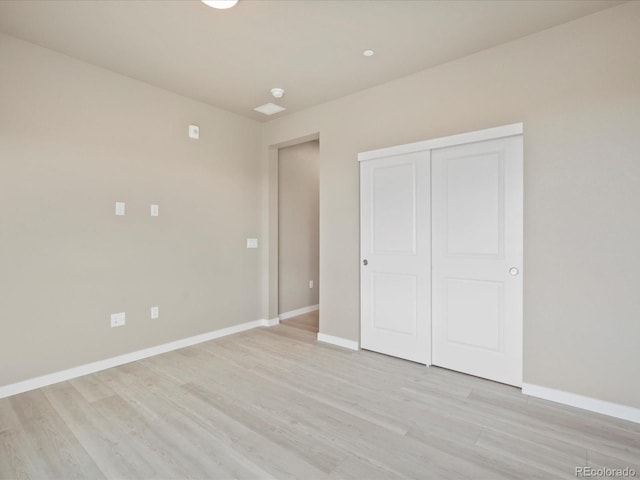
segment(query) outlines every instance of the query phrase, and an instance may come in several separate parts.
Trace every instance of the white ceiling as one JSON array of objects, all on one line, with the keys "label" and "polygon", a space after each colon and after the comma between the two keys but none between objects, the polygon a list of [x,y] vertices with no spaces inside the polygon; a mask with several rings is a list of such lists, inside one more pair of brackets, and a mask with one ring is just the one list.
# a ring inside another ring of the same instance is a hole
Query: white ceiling
[{"label": "white ceiling", "polygon": [[[229,10],[214,10],[195,0],[0,0],[0,31],[131,77],[261,121],[281,116],[431,67],[598,11],[624,2],[615,0],[447,0],[240,0],[237,6]],[[286,111],[270,117],[254,112],[252,108],[271,101],[286,107]],[[283,99],[274,101],[269,92],[272,87],[283,87],[287,92]],[[367,58],[361,54],[366,49],[375,49],[375,56]]]}]

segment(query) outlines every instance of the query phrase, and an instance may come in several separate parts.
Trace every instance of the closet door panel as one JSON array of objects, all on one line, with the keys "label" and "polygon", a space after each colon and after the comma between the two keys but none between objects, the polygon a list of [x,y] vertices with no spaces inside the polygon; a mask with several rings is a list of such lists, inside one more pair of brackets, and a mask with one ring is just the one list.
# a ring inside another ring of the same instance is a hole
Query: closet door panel
[{"label": "closet door panel", "polygon": [[522,381],[522,250],[523,236],[522,205],[523,201],[522,172],[523,160],[521,135],[432,150],[433,307],[432,312],[433,346],[433,364],[509,384],[519,386]]},{"label": "closet door panel", "polygon": [[417,152],[361,162],[361,346],[366,349],[426,364],[430,361],[430,243],[429,152]]}]

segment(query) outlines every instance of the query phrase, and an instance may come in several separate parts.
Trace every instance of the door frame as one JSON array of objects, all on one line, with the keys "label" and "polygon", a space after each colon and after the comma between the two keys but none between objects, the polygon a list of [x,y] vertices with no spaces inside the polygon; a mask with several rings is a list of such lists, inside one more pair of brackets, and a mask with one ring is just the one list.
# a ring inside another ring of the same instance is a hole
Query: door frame
[{"label": "door frame", "polygon": [[441,148],[496,139],[523,134],[523,123],[516,123],[507,125],[453,135],[406,144],[358,153],[358,159],[359,162],[385,157]]},{"label": "door frame", "polygon": [[[524,134],[524,124],[520,122],[481,130],[473,131],[442,137],[406,144],[394,146],[358,153],[358,162],[361,162],[388,157],[399,156],[405,154],[431,150],[496,139]],[[429,343],[428,367],[432,364],[433,339],[431,335]],[[362,312],[360,312],[360,342],[362,333]],[[431,333],[432,327],[432,319],[431,316],[427,330]],[[522,341],[524,342],[524,329],[523,327]],[[362,296],[362,288],[359,295]],[[359,256],[362,257],[362,251]]]}]

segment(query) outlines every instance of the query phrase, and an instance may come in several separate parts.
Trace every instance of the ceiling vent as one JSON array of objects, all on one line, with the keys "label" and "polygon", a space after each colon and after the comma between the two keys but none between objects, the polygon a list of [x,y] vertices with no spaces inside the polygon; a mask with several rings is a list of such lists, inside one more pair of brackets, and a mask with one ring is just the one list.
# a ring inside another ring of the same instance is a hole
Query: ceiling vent
[{"label": "ceiling vent", "polygon": [[256,111],[262,113],[266,115],[272,115],[283,111],[287,109],[286,108],[275,104],[273,103],[268,103],[255,108],[253,109]]}]

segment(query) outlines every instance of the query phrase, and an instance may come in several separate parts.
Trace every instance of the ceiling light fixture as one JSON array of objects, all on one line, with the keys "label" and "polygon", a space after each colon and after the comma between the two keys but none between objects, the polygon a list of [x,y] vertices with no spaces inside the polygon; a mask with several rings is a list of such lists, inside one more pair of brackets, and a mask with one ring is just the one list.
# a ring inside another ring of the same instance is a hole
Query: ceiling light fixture
[{"label": "ceiling light fixture", "polygon": [[201,0],[204,4],[210,7],[218,9],[227,9],[231,8],[237,4],[238,0]]},{"label": "ceiling light fixture", "polygon": [[273,88],[270,90],[273,97],[278,99],[283,97],[285,93],[284,89],[280,88]]},{"label": "ceiling light fixture", "polygon": [[373,50],[369,49],[363,51],[363,55],[366,57],[370,57],[373,56],[375,52]]}]

